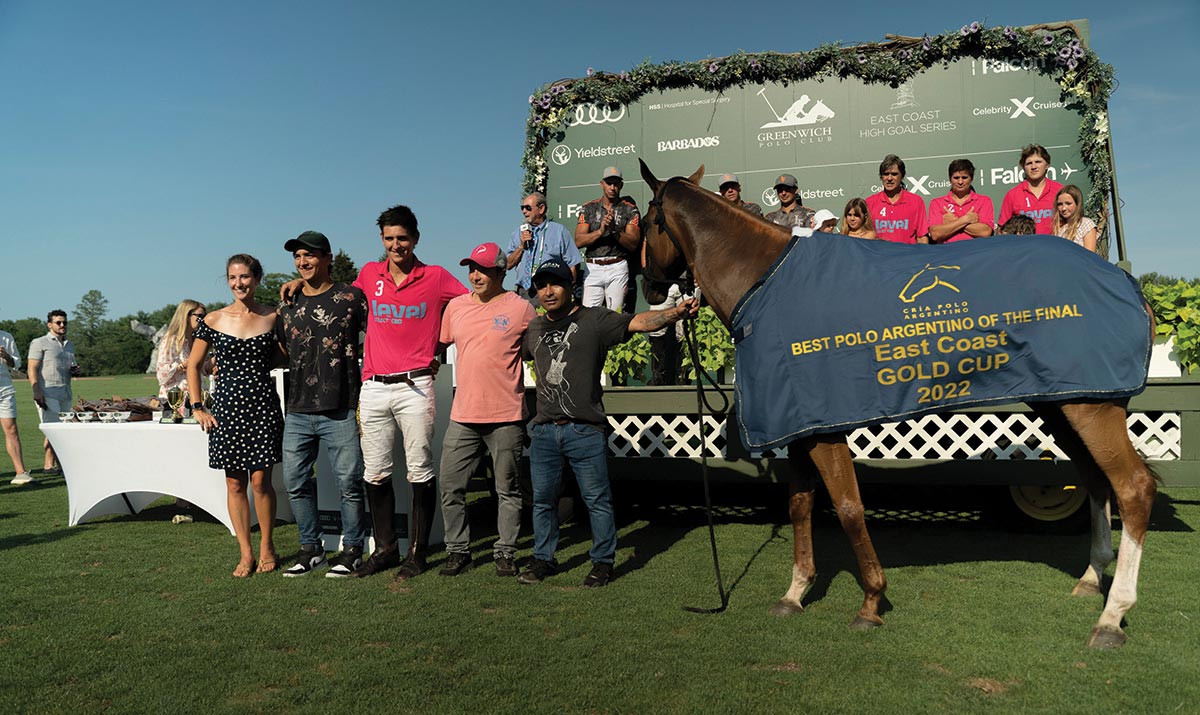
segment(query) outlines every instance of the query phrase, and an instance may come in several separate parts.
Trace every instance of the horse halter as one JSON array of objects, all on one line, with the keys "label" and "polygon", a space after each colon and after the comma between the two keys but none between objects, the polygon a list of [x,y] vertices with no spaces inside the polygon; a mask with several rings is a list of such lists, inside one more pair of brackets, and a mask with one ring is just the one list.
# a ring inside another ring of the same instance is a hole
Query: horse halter
[{"label": "horse halter", "polygon": [[[680,242],[669,229],[665,217],[662,196],[670,183],[677,181],[682,181],[682,177],[677,176],[667,180],[660,188],[653,199],[648,203],[647,208],[652,207],[656,209],[653,221],[654,226],[667,237],[678,253],[678,260],[686,262],[685,254]],[[691,271],[685,271],[683,277],[672,279],[667,279],[661,282],[678,284],[684,293],[692,293],[695,286]],[[643,237],[643,269],[646,268],[647,261],[645,251],[646,241]]]}]

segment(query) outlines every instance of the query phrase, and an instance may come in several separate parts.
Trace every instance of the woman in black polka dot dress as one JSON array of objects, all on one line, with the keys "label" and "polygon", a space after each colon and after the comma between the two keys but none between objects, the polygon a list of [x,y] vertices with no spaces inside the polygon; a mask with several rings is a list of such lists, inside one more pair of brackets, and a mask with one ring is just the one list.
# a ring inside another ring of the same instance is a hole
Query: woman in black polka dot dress
[{"label": "woman in black polka dot dress", "polygon": [[[282,417],[278,396],[269,373],[271,362],[280,351],[274,332],[275,310],[257,303],[253,295],[264,273],[260,263],[254,257],[239,253],[227,260],[227,280],[235,302],[201,319],[194,333],[194,343],[188,364],[188,391],[196,419],[209,435],[209,467],[225,470],[229,512],[242,555],[233,575],[239,577],[276,570],[278,559],[272,542],[272,529],[276,511],[276,500],[271,478],[272,467],[281,461]],[[214,352],[217,369],[212,414],[196,406],[200,399],[200,367],[210,349]],[[257,571],[250,539],[250,514],[246,485],[252,486],[261,535]]]}]

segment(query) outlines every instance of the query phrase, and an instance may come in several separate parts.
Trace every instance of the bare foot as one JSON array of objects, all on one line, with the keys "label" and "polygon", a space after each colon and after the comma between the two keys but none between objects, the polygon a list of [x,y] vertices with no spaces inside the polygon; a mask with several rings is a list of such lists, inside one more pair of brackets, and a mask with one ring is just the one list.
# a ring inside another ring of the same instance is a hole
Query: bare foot
[{"label": "bare foot", "polygon": [[268,551],[264,553],[260,553],[260,559],[256,573],[269,573],[277,570],[277,562],[278,556],[272,551]]},{"label": "bare foot", "polygon": [[247,578],[251,576],[254,570],[255,564],[253,560],[241,560],[232,573],[233,576],[239,578]]}]

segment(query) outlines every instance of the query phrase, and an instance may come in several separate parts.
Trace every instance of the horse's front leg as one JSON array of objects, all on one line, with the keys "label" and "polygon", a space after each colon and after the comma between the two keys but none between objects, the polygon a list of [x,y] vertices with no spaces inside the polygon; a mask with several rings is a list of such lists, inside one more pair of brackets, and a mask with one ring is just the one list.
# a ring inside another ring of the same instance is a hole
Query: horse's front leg
[{"label": "horse's front leg", "polygon": [[843,528],[850,541],[858,562],[864,595],[864,602],[851,627],[857,630],[865,630],[884,624],[879,615],[879,608],[886,586],[886,579],[865,524],[864,511],[846,435],[822,435],[811,440],[809,454],[824,480]]},{"label": "horse's front leg", "polygon": [[770,609],[771,615],[784,616],[804,611],[801,600],[816,578],[811,528],[811,520],[814,502],[814,477],[811,464],[801,466],[788,450],[796,473],[790,481],[788,510],[793,532],[793,544],[794,558],[791,583],[786,593]]}]

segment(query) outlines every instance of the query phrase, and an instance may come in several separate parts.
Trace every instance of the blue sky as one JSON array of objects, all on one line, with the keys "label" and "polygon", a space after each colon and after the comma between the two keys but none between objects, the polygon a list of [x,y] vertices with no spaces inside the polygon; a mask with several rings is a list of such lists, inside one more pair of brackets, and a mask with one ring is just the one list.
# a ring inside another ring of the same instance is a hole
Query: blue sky
[{"label": "blue sky", "polygon": [[478,242],[505,239],[519,221],[520,167],[528,94],[546,82],[583,75],[589,67],[620,72],[644,61],[690,60],[744,51],[800,51],[833,40],[850,44],[955,29],[971,21],[1021,25],[1079,18],[1091,20],[1092,48],[1116,69],[1119,86],[1109,105],[1127,245],[1134,271],[1200,276],[1200,244],[1187,227],[1200,148],[1200,90],[1194,80],[1200,61],[1200,11],[1196,2],[1003,2],[983,14],[946,3],[601,3],[213,2],[197,3],[0,0],[0,320],[44,315],[51,307],[73,308],[87,290],[98,289],[110,300],[110,318],[192,297],[207,302],[229,298],[222,279],[225,256],[242,251],[258,255],[269,272],[293,269],[282,242],[309,228],[323,231],[360,265],[381,253],[374,217],[392,203],[410,204],[422,223],[421,258],[452,267]]}]

